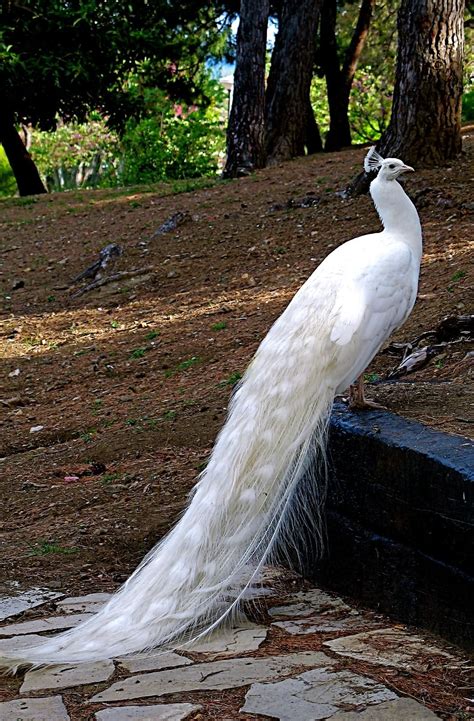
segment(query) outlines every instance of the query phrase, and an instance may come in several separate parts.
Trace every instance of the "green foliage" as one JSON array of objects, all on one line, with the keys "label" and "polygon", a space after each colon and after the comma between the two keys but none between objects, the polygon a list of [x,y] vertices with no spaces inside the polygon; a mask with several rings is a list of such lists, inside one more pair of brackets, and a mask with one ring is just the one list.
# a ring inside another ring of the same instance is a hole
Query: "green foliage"
[{"label": "green foliage", "polygon": [[242,376],[243,375],[239,372],[234,372],[226,379],[222,381],[218,384],[219,386],[223,387],[228,385],[233,387],[234,386],[241,380]]},{"label": "green foliage", "polygon": [[174,369],[168,369],[164,372],[166,377],[172,377],[177,372],[185,371],[194,366],[200,363],[200,358],[194,356],[190,358],[179,363]]},{"label": "green foliage", "polygon": [[322,138],[328,132],[330,119],[326,88],[326,82],[324,78],[315,75],[312,80],[310,92],[310,99],[320,131]]},{"label": "green foliage", "polygon": [[[359,61],[352,88],[349,109],[349,119],[353,143],[363,143],[377,140],[389,122],[394,84],[397,43],[397,5],[388,0],[382,0],[375,4],[370,30]],[[341,63],[348,47],[356,24],[360,6],[359,2],[343,2],[338,3],[337,30],[337,38]],[[329,129],[329,110],[326,91],[326,83],[320,72],[313,79],[311,89],[311,102],[323,138]]]},{"label": "green foliage", "polygon": [[67,555],[77,553],[78,549],[74,547],[63,547],[53,541],[50,542],[46,541],[41,541],[35,544],[34,546],[30,544],[30,550],[28,555],[33,556],[42,556],[50,554],[62,554]]},{"label": "green foliage", "polygon": [[32,134],[31,155],[50,190],[62,190],[103,185],[115,184],[120,152],[119,138],[116,133],[110,130],[103,119],[97,116],[83,123],[60,123],[55,132],[33,130]]},{"label": "green foliage", "polygon": [[357,143],[363,143],[377,140],[388,125],[390,118],[392,99],[393,86],[388,87],[385,77],[377,74],[369,65],[358,71],[353,84],[349,112],[349,117],[352,134],[352,142]]},{"label": "green foliage", "polygon": [[136,359],[143,358],[145,355],[147,349],[145,348],[135,348],[130,354],[130,358],[132,359]]},{"label": "green foliage", "polygon": [[[188,0],[173,4],[167,0],[156,0],[152,3],[141,0],[91,0],[67,3],[62,0],[23,0],[3,4],[0,16],[0,83],[5,110],[12,112],[15,119],[46,130],[54,129],[58,118],[83,121],[91,111],[100,107],[116,127],[122,127],[127,118],[143,114],[143,94],[135,92],[137,83],[142,87],[159,87],[172,97],[205,104],[205,93],[199,72],[209,57],[221,57],[226,51],[229,33],[227,24],[222,19],[224,5],[218,0],[209,4]],[[129,81],[132,75],[138,78],[135,83]]]},{"label": "green foliage", "polygon": [[215,323],[211,326],[211,330],[215,331],[219,331],[223,330],[227,328],[227,322],[225,321],[220,321]]},{"label": "green foliage", "polygon": [[462,120],[465,122],[470,122],[474,121],[474,86],[464,93],[462,103]]},{"label": "green foliage", "polygon": [[220,119],[221,111],[216,102],[205,109],[193,106],[177,105],[160,93],[155,92],[155,113],[139,121],[129,121],[126,131],[122,139],[123,155],[119,179],[121,184],[150,183],[168,179],[193,178],[212,175],[216,173],[220,156],[223,154],[225,145],[224,129]]},{"label": "green foliage", "polygon": [[4,151],[2,146],[0,144],[0,197],[10,197],[16,194],[17,189],[17,185]]}]

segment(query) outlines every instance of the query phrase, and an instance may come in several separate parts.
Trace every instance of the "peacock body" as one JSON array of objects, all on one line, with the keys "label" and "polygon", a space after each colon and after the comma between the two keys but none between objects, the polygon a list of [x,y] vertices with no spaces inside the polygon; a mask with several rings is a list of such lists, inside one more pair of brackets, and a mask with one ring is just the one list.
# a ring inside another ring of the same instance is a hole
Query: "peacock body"
[{"label": "peacock body", "polygon": [[422,235],[417,211],[396,178],[402,173],[412,169],[396,159],[382,159],[371,149],[366,160],[367,169],[376,164],[379,173],[371,185],[371,194],[385,229],[380,232],[359,237],[342,244],[325,259],[303,285],[264,338],[231,401],[227,420],[218,436],[209,461],[192,492],[188,508],[171,532],[152,549],[132,575],[101,611],[85,623],[2,661],[11,669],[23,664],[77,663],[112,657],[177,643],[205,632],[236,612],[245,590],[256,581],[261,565],[269,558],[277,538],[281,540],[295,488],[309,460],[316,453],[324,454],[327,423],[335,395],[345,390],[364,370],[390,334],[407,319],[416,298],[421,255]]}]

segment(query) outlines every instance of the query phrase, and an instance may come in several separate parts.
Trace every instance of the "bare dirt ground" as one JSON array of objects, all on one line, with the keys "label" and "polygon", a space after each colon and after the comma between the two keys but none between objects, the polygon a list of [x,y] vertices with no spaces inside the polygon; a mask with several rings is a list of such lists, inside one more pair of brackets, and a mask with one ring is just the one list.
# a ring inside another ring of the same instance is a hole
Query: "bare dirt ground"
[{"label": "bare dirt ground", "polygon": [[[360,171],[365,149],[308,157],[231,182],[217,182],[193,192],[171,195],[164,187],[76,192],[0,202],[2,319],[1,324],[0,484],[2,503],[0,580],[60,588],[67,593],[109,590],[125,579],[140,558],[174,522],[224,420],[232,385],[244,370],[262,337],[304,280],[333,248],[354,236],[380,229],[370,198],[345,199],[337,194]],[[444,316],[467,314],[472,287],[472,192],[474,140],[466,134],[464,158],[447,168],[416,173],[405,185],[419,207],[425,234],[425,251],[416,310],[394,340],[404,343],[435,327]],[[448,346],[422,369],[399,380],[385,382],[386,373],[401,359],[381,353],[368,371],[372,396],[393,411],[453,433],[469,436],[472,422],[472,347],[462,342]],[[117,281],[73,298],[70,280],[96,259],[99,250],[109,243],[119,243],[124,251],[110,272],[129,272]],[[150,239],[156,229],[178,210],[187,216],[174,231]]]}]

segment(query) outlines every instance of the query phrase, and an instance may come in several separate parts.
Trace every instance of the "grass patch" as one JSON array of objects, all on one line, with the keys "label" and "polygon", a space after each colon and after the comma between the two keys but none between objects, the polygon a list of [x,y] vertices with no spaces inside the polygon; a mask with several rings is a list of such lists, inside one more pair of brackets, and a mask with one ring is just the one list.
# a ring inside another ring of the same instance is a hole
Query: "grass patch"
[{"label": "grass patch", "polygon": [[194,356],[190,358],[181,362],[174,368],[165,370],[165,377],[172,377],[175,373],[187,370],[199,364],[201,359],[198,357]]},{"label": "grass patch", "polygon": [[211,327],[211,330],[214,331],[219,331],[223,330],[227,328],[227,322],[225,321],[215,322]]},{"label": "grass patch", "polygon": [[74,547],[64,547],[58,544],[53,541],[41,541],[34,545],[28,544],[30,545],[30,549],[28,553],[29,556],[43,556],[51,554],[59,554],[68,555],[76,553],[80,550]]},{"label": "grass patch", "polygon": [[228,378],[223,380],[218,384],[220,387],[229,386],[235,386],[242,378],[242,374],[239,372],[233,372]]}]

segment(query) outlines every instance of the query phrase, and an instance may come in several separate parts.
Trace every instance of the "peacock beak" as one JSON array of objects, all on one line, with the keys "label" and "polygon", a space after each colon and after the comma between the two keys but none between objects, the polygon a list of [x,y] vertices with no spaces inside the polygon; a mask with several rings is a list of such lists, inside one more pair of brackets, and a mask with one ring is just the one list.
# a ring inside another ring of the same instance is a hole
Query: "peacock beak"
[{"label": "peacock beak", "polygon": [[411,172],[415,172],[413,167],[409,166],[404,164],[401,168],[401,172],[405,172],[409,171]]}]

